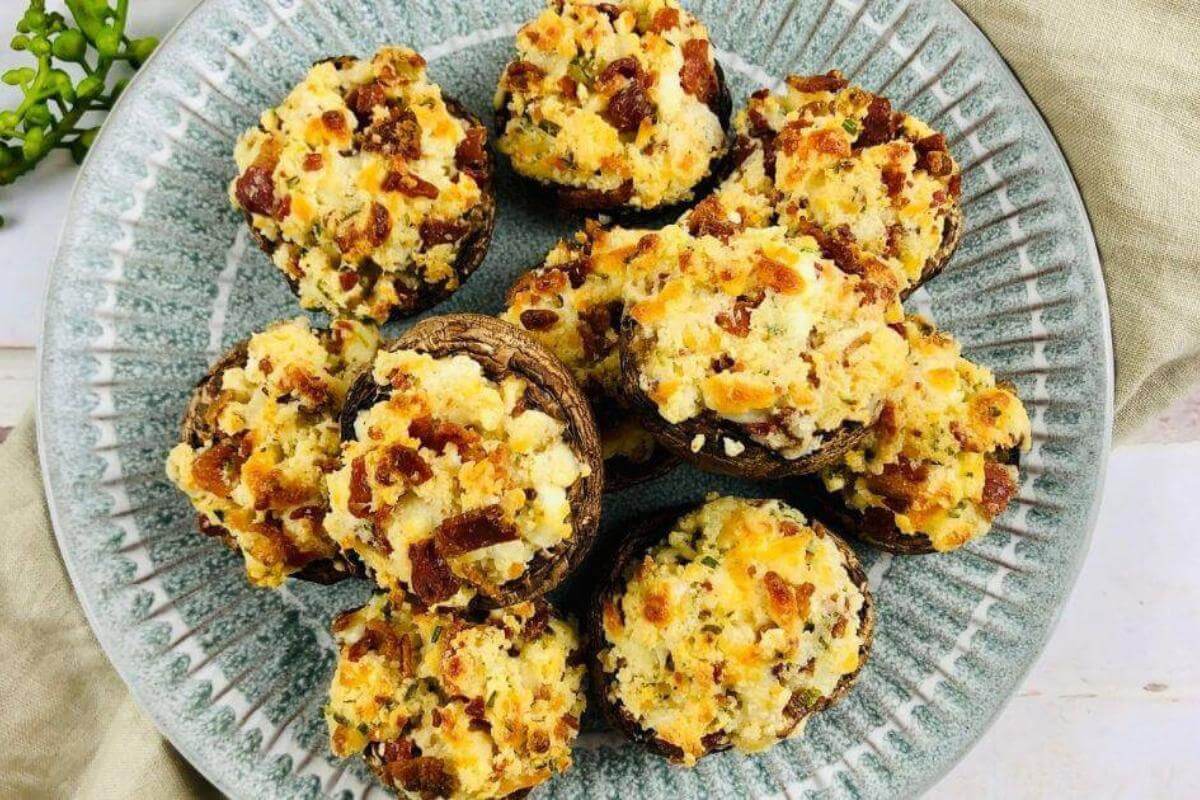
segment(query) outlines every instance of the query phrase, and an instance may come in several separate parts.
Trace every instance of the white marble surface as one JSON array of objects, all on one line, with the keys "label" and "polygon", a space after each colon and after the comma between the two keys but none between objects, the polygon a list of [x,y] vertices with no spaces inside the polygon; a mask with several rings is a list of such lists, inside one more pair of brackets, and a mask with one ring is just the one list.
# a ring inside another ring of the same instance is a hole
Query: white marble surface
[{"label": "white marble surface", "polygon": [[[1200,443],[1127,447],[1115,451],[1109,466],[1107,490],[1089,557],[1053,638],[1016,697],[976,747],[928,796],[936,798],[1184,798],[1196,795],[1200,780],[1200,558],[1196,538],[1200,530]],[[35,343],[46,268],[52,255],[74,171],[64,157],[39,168],[32,178],[0,191],[0,211],[9,221],[0,231],[3,277],[0,292],[0,427],[11,426],[32,400]],[[162,34],[195,0],[148,0],[132,3],[136,32]],[[10,0],[0,4],[0,33],[11,30],[25,2]],[[1171,437],[1174,429],[1161,426],[1150,431],[1156,440]],[[0,47],[0,70],[13,64],[13,54]]]}]

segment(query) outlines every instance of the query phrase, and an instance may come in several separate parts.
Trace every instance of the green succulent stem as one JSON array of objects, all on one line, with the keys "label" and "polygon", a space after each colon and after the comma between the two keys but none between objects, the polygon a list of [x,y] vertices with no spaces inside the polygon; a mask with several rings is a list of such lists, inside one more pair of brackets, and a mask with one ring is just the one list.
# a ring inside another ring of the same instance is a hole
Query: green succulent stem
[{"label": "green succulent stem", "polygon": [[[24,97],[17,106],[9,111],[0,111],[0,185],[9,184],[30,171],[53,149],[68,149],[77,162],[82,160],[95,135],[96,127],[81,127],[85,114],[110,110],[124,86],[125,80],[110,81],[112,68],[119,61],[136,68],[144,62],[158,42],[151,37],[132,39],[126,34],[129,0],[63,0],[69,16],[45,9],[45,0],[31,0],[19,23],[11,45],[15,50],[30,52],[36,65],[9,70],[2,75],[4,82],[19,87]],[[67,67],[82,75],[77,81],[72,77]]]}]

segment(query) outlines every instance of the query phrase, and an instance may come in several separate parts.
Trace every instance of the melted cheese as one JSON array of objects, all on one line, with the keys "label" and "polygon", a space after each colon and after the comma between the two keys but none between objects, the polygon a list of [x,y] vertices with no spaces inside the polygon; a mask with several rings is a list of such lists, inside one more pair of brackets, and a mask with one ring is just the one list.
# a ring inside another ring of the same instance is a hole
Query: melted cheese
[{"label": "melted cheese", "polygon": [[[511,158],[515,171],[537,180],[606,192],[632,182],[631,206],[649,208],[691,199],[693,189],[709,172],[710,163],[724,151],[725,137],[720,120],[708,105],[682,88],[683,45],[690,40],[709,41],[706,28],[673,0],[629,0],[607,4],[618,16],[613,20],[598,4],[569,0],[555,2],[517,33],[517,60],[537,69],[518,80],[511,79],[512,67],[501,79],[496,108],[506,107],[510,118],[498,142],[499,150]],[[627,57],[635,57],[645,73],[654,77],[645,94],[655,110],[636,132],[620,133],[603,115],[620,83],[598,81],[608,63]],[[661,26],[664,19],[674,20],[670,28]],[[710,49],[706,60],[715,68]]]},{"label": "melted cheese", "polygon": [[[523,408],[527,381],[512,374],[497,382],[485,375],[480,364],[466,355],[438,358],[408,350],[378,352],[372,373],[379,386],[392,386],[390,397],[359,413],[355,424],[356,438],[343,448],[344,467],[329,477],[332,511],[325,524],[339,545],[358,554],[385,587],[408,592],[414,587],[410,547],[429,541],[442,523],[462,514],[498,507],[504,526],[512,526],[517,537],[445,559],[461,583],[454,595],[438,604],[459,607],[466,605],[481,586],[495,587],[521,577],[535,556],[552,556],[572,535],[572,514],[567,492],[578,480],[590,474],[590,469],[567,441],[565,424],[539,410]],[[417,437],[414,423],[421,419],[458,430],[469,445],[447,444],[439,451]],[[401,475],[387,476],[382,466],[394,450],[411,451],[429,473],[414,480]],[[352,507],[355,461],[361,460],[369,496],[369,512]]]},{"label": "melted cheese", "polygon": [[[456,149],[467,135],[467,123],[451,114],[438,87],[427,79],[423,58],[407,48],[385,47],[369,60],[347,59],[317,63],[279,106],[264,112],[258,125],[241,135],[234,153],[240,175],[228,189],[232,203],[243,211],[237,184],[253,166],[269,165],[272,193],[287,213],[251,213],[253,229],[273,249],[272,260],[297,286],[302,306],[383,321],[395,310],[406,311],[414,296],[427,286],[454,290],[459,282],[453,268],[460,242],[424,244],[420,232],[423,221],[458,221],[484,201],[483,191],[472,176],[456,166]],[[414,158],[364,149],[365,133],[346,99],[365,87],[381,87],[385,101],[373,108],[371,123],[385,121],[393,108],[411,112],[419,129],[419,156]],[[389,173],[417,177],[437,193],[433,198],[385,190],[381,185]],[[380,207],[386,214],[387,228],[380,242],[370,234]]]},{"label": "melted cheese", "polygon": [[788,458],[798,458],[819,448],[825,436],[848,422],[871,423],[902,376],[908,346],[886,323],[901,316],[895,296],[823,258],[811,237],[790,237],[782,227],[750,228],[733,233],[726,242],[714,236],[694,236],[678,225],[642,237],[629,261],[626,294],[627,311],[640,323],[635,349],[639,354],[640,388],[654,401],[663,419],[676,424],[708,413],[745,426],[748,436]]},{"label": "melted cheese", "polygon": [[[961,172],[952,159],[946,175],[935,176],[919,165],[915,143],[936,132],[918,118],[903,114],[895,140],[868,146],[857,145],[874,95],[854,85],[835,91],[803,91],[803,79],[791,77],[782,93],[754,95],[733,122],[741,145],[750,148],[743,162],[714,192],[722,207],[748,226],[779,224],[799,232],[814,224],[824,231],[848,233],[859,252],[879,260],[891,270],[900,290],[917,282],[927,262],[942,246],[946,220],[956,204]],[[764,159],[763,135],[773,139],[773,174]],[[892,181],[897,190],[890,194],[887,181]]]},{"label": "melted cheese", "polygon": [[[890,401],[890,410],[859,445],[847,453],[841,465],[821,472],[827,489],[840,493],[850,507],[860,511],[870,507],[889,508],[887,498],[872,489],[872,479],[905,458],[925,474],[905,512],[893,511],[896,528],[905,535],[926,534],[937,551],[951,550],[989,531],[992,518],[982,506],[986,460],[993,460],[1016,446],[1028,449],[1031,435],[1029,418],[1019,398],[1010,389],[997,385],[991,371],[960,356],[960,344],[918,316],[908,317],[903,327],[911,349],[906,379]],[[1017,470],[1012,466],[1004,467],[1015,482]]]},{"label": "melted cheese", "polygon": [[573,239],[560,241],[548,254],[543,265],[523,275],[510,290],[507,307],[499,317],[529,333],[568,366],[592,403],[600,426],[605,459],[620,456],[638,464],[650,458],[655,450],[653,438],[629,416],[620,395],[618,342],[628,258],[646,231],[617,228],[604,229],[590,223],[585,231],[577,233]]},{"label": "melted cheese", "polygon": [[[340,443],[337,416],[353,375],[370,364],[379,342],[376,329],[349,320],[336,320],[328,331],[311,329],[305,317],[277,323],[250,338],[246,364],[227,369],[219,376],[221,392],[209,412],[216,429],[216,440],[195,448],[187,442],[176,445],[167,458],[167,476],[183,490],[209,525],[227,529],[243,553],[249,580],[259,586],[275,586],[308,562],[333,555],[336,549],[321,524],[328,505],[324,473],[336,466]],[[205,464],[215,457],[214,444],[230,449],[217,468],[224,477],[214,477]]]},{"label": "melted cheese", "polygon": [[[540,633],[538,619],[548,610],[530,601],[490,612],[482,623],[469,623],[449,615],[420,610],[381,594],[359,609],[344,614],[333,623],[339,652],[325,713],[334,754],[346,758],[373,744],[380,750],[408,748],[411,757],[436,759],[453,784],[455,798],[500,798],[541,783],[571,765],[570,751],[586,701],[582,688],[584,668],[578,662],[579,637],[571,624],[552,615]],[[420,792],[398,788],[401,797],[421,797]]]},{"label": "melted cheese", "polygon": [[803,720],[821,698],[828,698],[860,665],[860,614],[867,599],[848,573],[846,560],[829,533],[809,526],[801,514],[776,500],[760,501],[710,496],[705,506],[677,521],[667,539],[626,571],[624,591],[604,607],[604,641],[597,657],[608,676],[607,696],[628,711],[640,727],[680,750],[682,763],[692,765],[716,743],[728,743],[744,752],[756,752],[802,731]]}]

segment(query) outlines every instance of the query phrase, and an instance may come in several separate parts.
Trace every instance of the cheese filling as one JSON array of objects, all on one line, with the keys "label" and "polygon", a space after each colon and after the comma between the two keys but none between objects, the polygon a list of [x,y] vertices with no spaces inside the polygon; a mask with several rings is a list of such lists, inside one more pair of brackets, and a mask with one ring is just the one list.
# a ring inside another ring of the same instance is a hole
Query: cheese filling
[{"label": "cheese filling", "polygon": [[949,153],[946,138],[915,117],[892,110],[889,102],[843,80],[838,73],[806,78],[789,75],[782,93],[756,92],[735,118],[735,151],[741,163],[714,194],[721,207],[747,225],[781,224],[794,233],[820,232],[834,240],[833,246],[851,247],[861,257],[879,259],[892,273],[900,291],[915,283],[944,242],[945,228],[961,194],[961,172]]},{"label": "cheese filling", "polygon": [[474,227],[467,220],[484,202],[485,131],[451,113],[438,86],[427,80],[424,59],[408,48],[385,47],[369,60],[343,58],[319,62],[279,106],[263,113],[258,126],[242,134],[234,151],[239,174],[228,190],[232,203],[248,215],[255,235],[297,291],[303,307],[382,321],[418,310],[422,292],[454,290],[460,282],[454,267],[464,240]]},{"label": "cheese filling", "polygon": [[645,463],[655,452],[654,438],[631,417],[621,398],[619,386],[620,372],[618,344],[628,259],[646,231],[617,228],[605,229],[591,223],[573,239],[559,241],[546,257],[543,265],[523,275],[509,291],[507,306],[500,317],[527,332],[566,364],[589,398],[600,429],[605,459],[621,457],[633,463]]},{"label": "cheese filling", "polygon": [[438,358],[411,350],[379,351],[373,367],[374,380],[391,394],[358,414],[355,426],[356,439],[344,445],[342,468],[329,477],[332,511],[325,524],[337,543],[360,556],[384,587],[412,593],[428,606],[465,606],[479,591],[493,595],[501,585],[522,577],[536,557],[553,558],[573,536],[569,490],[591,470],[569,443],[565,424],[527,403],[527,380],[513,374],[496,381],[486,375],[479,363],[464,354]]},{"label": "cheese filling", "polygon": [[885,509],[902,535],[927,535],[936,551],[949,551],[985,534],[1016,491],[1018,470],[1001,461],[1013,448],[1029,449],[1031,430],[1029,416],[1013,390],[997,385],[991,371],[962,357],[959,343],[918,316],[910,316],[903,324],[910,349],[908,374],[868,436],[845,456],[841,464],[820,473],[827,490],[839,493],[854,510]]},{"label": "cheese filling", "polygon": [[547,182],[601,192],[618,193],[623,205],[651,208],[692,198],[692,189],[710,172],[710,163],[724,152],[725,136],[720,120],[712,109],[719,88],[707,29],[673,0],[630,0],[607,3],[552,0],[544,12],[517,32],[517,57],[506,69],[497,92],[496,106],[508,119],[497,145],[521,175]]},{"label": "cheese filling", "polygon": [[383,778],[404,797],[502,798],[537,785],[568,768],[585,701],[582,685],[584,668],[578,661],[579,638],[572,625],[554,616],[543,602],[526,602],[491,612],[477,624],[446,614],[424,611],[381,594],[359,609],[342,614],[333,624],[339,652],[325,712],[334,755],[345,757],[367,750]]},{"label": "cheese filling", "polygon": [[676,522],[667,539],[626,571],[623,592],[606,600],[602,611],[604,638],[598,657],[609,678],[607,696],[627,711],[638,725],[678,752],[675,759],[690,766],[709,751],[727,745],[753,753],[802,732],[805,718],[832,696],[843,680],[861,667],[861,613],[867,600],[851,576],[844,555],[824,528],[810,526],[800,513],[780,502],[710,497],[706,505]]},{"label": "cheese filling", "polygon": [[628,260],[626,310],[639,324],[633,347],[638,359],[640,387],[667,421],[675,424],[707,414],[739,425],[748,438],[792,460],[817,450],[828,435],[848,423],[868,424],[876,418],[886,395],[900,383],[908,345],[887,323],[901,317],[896,295],[860,274],[847,273],[822,255],[814,238],[788,235],[781,226],[696,234],[676,225],[642,236]]},{"label": "cheese filling", "polygon": [[205,425],[215,432],[214,439],[198,447],[186,441],[172,448],[166,466],[168,477],[186,493],[210,530],[227,530],[243,554],[250,582],[260,586],[278,586],[284,578],[312,561],[334,555],[337,550],[322,525],[329,504],[324,475],[337,467],[340,444],[337,417],[351,379],[370,364],[379,342],[376,329],[348,320],[334,320],[329,330],[312,330],[304,317],[277,323],[249,339],[245,364],[226,369],[219,377],[220,393],[205,413]]}]

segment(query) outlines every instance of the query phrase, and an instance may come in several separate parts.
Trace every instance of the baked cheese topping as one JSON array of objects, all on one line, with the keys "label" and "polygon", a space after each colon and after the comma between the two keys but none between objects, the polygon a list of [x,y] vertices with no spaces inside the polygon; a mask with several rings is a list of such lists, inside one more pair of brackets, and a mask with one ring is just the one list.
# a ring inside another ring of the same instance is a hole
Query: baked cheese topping
[{"label": "baked cheese topping", "polygon": [[827,489],[840,493],[850,507],[862,513],[874,508],[888,511],[882,522],[892,521],[903,535],[927,535],[936,551],[948,551],[988,532],[993,518],[1002,511],[1017,488],[1018,468],[1001,462],[1013,448],[1028,449],[1031,435],[1030,420],[1019,398],[1007,387],[997,386],[991,371],[960,356],[960,344],[918,316],[910,316],[903,325],[910,348],[909,373],[867,437],[846,455],[841,465],[821,472]]},{"label": "baked cheese topping", "polygon": [[422,56],[403,47],[384,47],[370,61],[346,57],[319,62],[279,106],[263,113],[258,126],[242,134],[234,151],[239,174],[228,190],[233,204],[248,215],[253,233],[297,290],[302,306],[381,321],[419,310],[422,294],[454,290],[460,282],[454,268],[464,239],[480,225],[472,221],[483,213],[487,131],[456,116],[447,106],[438,86],[428,81]]},{"label": "baked cheese topping", "polygon": [[619,384],[620,370],[618,346],[627,262],[646,231],[617,228],[606,229],[591,223],[571,240],[561,240],[549,253],[543,265],[523,275],[509,291],[507,307],[500,317],[527,332],[566,364],[591,401],[601,433],[605,459],[621,456],[634,463],[644,463],[654,454],[655,444],[649,433],[632,419],[620,398]]},{"label": "baked cheese topping", "polygon": [[867,424],[874,421],[887,394],[900,384],[908,348],[903,338],[886,324],[901,316],[895,294],[859,274],[849,274],[821,255],[817,242],[809,236],[789,236],[781,226],[726,231],[721,235],[695,235],[677,225],[643,236],[630,260],[625,309],[639,324],[633,345],[639,364],[639,384],[664,419],[675,424],[706,414],[738,424],[750,439],[792,460],[818,449],[825,436],[849,422]]},{"label": "baked cheese topping", "polygon": [[551,0],[546,11],[517,31],[517,55],[501,77],[495,104],[508,119],[498,143],[499,150],[509,156],[517,173],[539,180],[598,193],[612,193],[620,204],[647,209],[692,198],[692,189],[709,174],[711,163],[724,152],[725,136],[720,119],[713,110],[718,94],[716,67],[706,28],[673,0],[632,0],[610,3]]},{"label": "baked cheese topping", "polygon": [[304,317],[276,323],[248,340],[246,362],[226,369],[218,376],[220,391],[200,422],[215,435],[199,447],[185,441],[172,448],[166,466],[169,478],[186,493],[210,531],[227,530],[243,554],[250,582],[260,586],[275,586],[311,561],[332,556],[337,550],[322,526],[329,505],[324,475],[337,467],[340,444],[337,417],[350,382],[358,371],[369,367],[379,342],[375,328],[347,320],[334,320],[329,330],[312,330]]},{"label": "baked cheese topping", "polygon": [[946,139],[919,119],[893,110],[889,101],[851,85],[836,72],[814,77],[789,76],[782,93],[756,92],[735,118],[736,152],[742,163],[715,193],[723,207],[751,225],[782,224],[794,232],[811,233],[815,227],[838,242],[884,262],[894,273],[901,290],[917,282],[926,264],[943,244],[948,218],[953,214],[961,191],[961,172],[948,151]]},{"label": "baked cheese topping", "polygon": [[730,745],[744,752],[757,752],[802,731],[805,718],[831,697],[843,679],[859,670],[864,641],[860,615],[867,600],[848,570],[846,557],[824,528],[810,526],[801,514],[781,502],[710,496],[706,505],[677,521],[667,539],[626,571],[624,592],[606,600],[602,610],[604,641],[597,657],[610,679],[605,691],[640,727],[677,751],[676,759],[689,766],[712,749]]},{"label": "baked cheese topping", "polygon": [[415,594],[426,606],[463,607],[479,592],[492,596],[500,586],[521,577],[536,557],[550,558],[561,551],[574,532],[568,492],[576,482],[590,474],[590,468],[569,443],[565,424],[537,408],[528,407],[526,380],[513,374],[496,381],[487,376],[478,362],[463,354],[438,358],[411,350],[379,351],[374,364],[373,379],[391,394],[357,416],[354,439],[343,447],[343,467],[329,477],[332,511],[325,525],[337,543],[361,557],[383,587]]},{"label": "baked cheese topping", "polygon": [[380,594],[360,609],[341,614],[333,624],[339,651],[326,712],[334,755],[346,757],[366,750],[384,780],[404,798],[502,798],[537,785],[568,768],[585,701],[578,635],[571,624],[552,615],[544,602],[526,602],[490,612],[481,622],[473,623],[451,615],[419,610],[407,603]]}]

